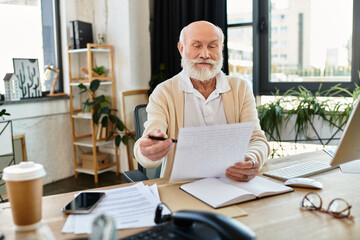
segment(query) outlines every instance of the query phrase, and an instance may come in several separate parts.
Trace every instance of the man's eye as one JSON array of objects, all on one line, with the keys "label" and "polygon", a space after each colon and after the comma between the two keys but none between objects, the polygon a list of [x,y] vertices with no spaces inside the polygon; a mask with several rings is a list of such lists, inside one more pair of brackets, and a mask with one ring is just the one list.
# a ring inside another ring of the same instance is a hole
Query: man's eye
[{"label": "man's eye", "polygon": [[216,46],[214,45],[209,45],[209,48],[216,48]]},{"label": "man's eye", "polygon": [[200,48],[200,45],[194,45],[195,48]]}]

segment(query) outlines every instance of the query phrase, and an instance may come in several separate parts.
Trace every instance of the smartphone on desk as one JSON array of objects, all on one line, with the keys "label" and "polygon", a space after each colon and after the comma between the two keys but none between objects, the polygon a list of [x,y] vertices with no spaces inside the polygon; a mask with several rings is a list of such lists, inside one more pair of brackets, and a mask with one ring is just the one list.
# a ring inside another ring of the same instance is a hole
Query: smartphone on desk
[{"label": "smartphone on desk", "polygon": [[78,195],[69,203],[62,209],[62,213],[63,212],[67,214],[73,213],[82,214],[90,213],[94,208],[101,200],[105,195],[105,193],[103,192],[82,192]]}]

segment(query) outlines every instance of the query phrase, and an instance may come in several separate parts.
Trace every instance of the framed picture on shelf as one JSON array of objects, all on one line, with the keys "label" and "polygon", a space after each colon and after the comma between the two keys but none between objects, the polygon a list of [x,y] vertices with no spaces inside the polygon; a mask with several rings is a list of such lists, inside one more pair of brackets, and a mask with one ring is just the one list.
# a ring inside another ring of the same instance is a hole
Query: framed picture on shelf
[{"label": "framed picture on shelf", "polygon": [[21,97],[24,98],[31,98],[42,97],[41,85],[40,78],[38,59],[29,59],[17,58],[13,58],[13,60],[14,72],[17,77],[19,82],[19,86],[21,93]]}]

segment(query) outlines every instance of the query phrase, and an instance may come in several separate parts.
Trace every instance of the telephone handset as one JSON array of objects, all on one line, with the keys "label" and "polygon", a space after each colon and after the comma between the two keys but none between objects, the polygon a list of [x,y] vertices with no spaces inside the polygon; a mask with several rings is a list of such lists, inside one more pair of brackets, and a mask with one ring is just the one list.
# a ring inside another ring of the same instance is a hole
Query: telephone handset
[{"label": "telephone handset", "polygon": [[[210,212],[200,211],[189,211],[185,210],[183,211],[179,211],[173,214],[172,219],[174,227],[175,225],[179,230],[183,230],[191,228],[197,228],[196,224],[204,224],[209,228],[215,231],[219,236],[221,240],[247,239],[255,239],[256,237],[255,233],[249,228],[240,222],[226,216]],[[210,239],[206,235],[204,239]]]},{"label": "telephone handset", "polygon": [[256,239],[256,235],[251,229],[239,222],[231,218],[216,213],[201,211],[192,211],[186,210],[175,212],[174,214],[164,215],[161,214],[163,206],[159,205],[156,211],[155,218],[155,222],[160,225],[123,239],[146,239],[146,237],[152,237],[154,240],[161,236],[161,239],[171,239],[211,240],[251,240]]}]

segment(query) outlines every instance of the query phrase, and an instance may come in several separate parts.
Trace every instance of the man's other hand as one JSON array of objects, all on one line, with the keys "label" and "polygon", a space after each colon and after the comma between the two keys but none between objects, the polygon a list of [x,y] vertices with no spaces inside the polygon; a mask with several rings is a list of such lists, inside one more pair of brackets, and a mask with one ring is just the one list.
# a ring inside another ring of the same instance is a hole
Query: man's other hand
[{"label": "man's other hand", "polygon": [[[144,137],[140,139],[139,147],[142,154],[142,155],[153,161],[159,160],[166,156],[170,150],[174,147],[174,144],[171,139],[167,139],[163,141],[155,140],[153,140],[147,137]],[[165,137],[165,134],[163,133],[159,130],[154,130],[149,133],[149,135],[159,137]]]},{"label": "man's other hand", "polygon": [[245,156],[245,161],[243,162],[238,162],[233,165],[226,170],[226,176],[231,179],[237,181],[243,182],[247,182],[251,180],[259,173],[259,169],[260,165],[259,162],[248,156]]}]

